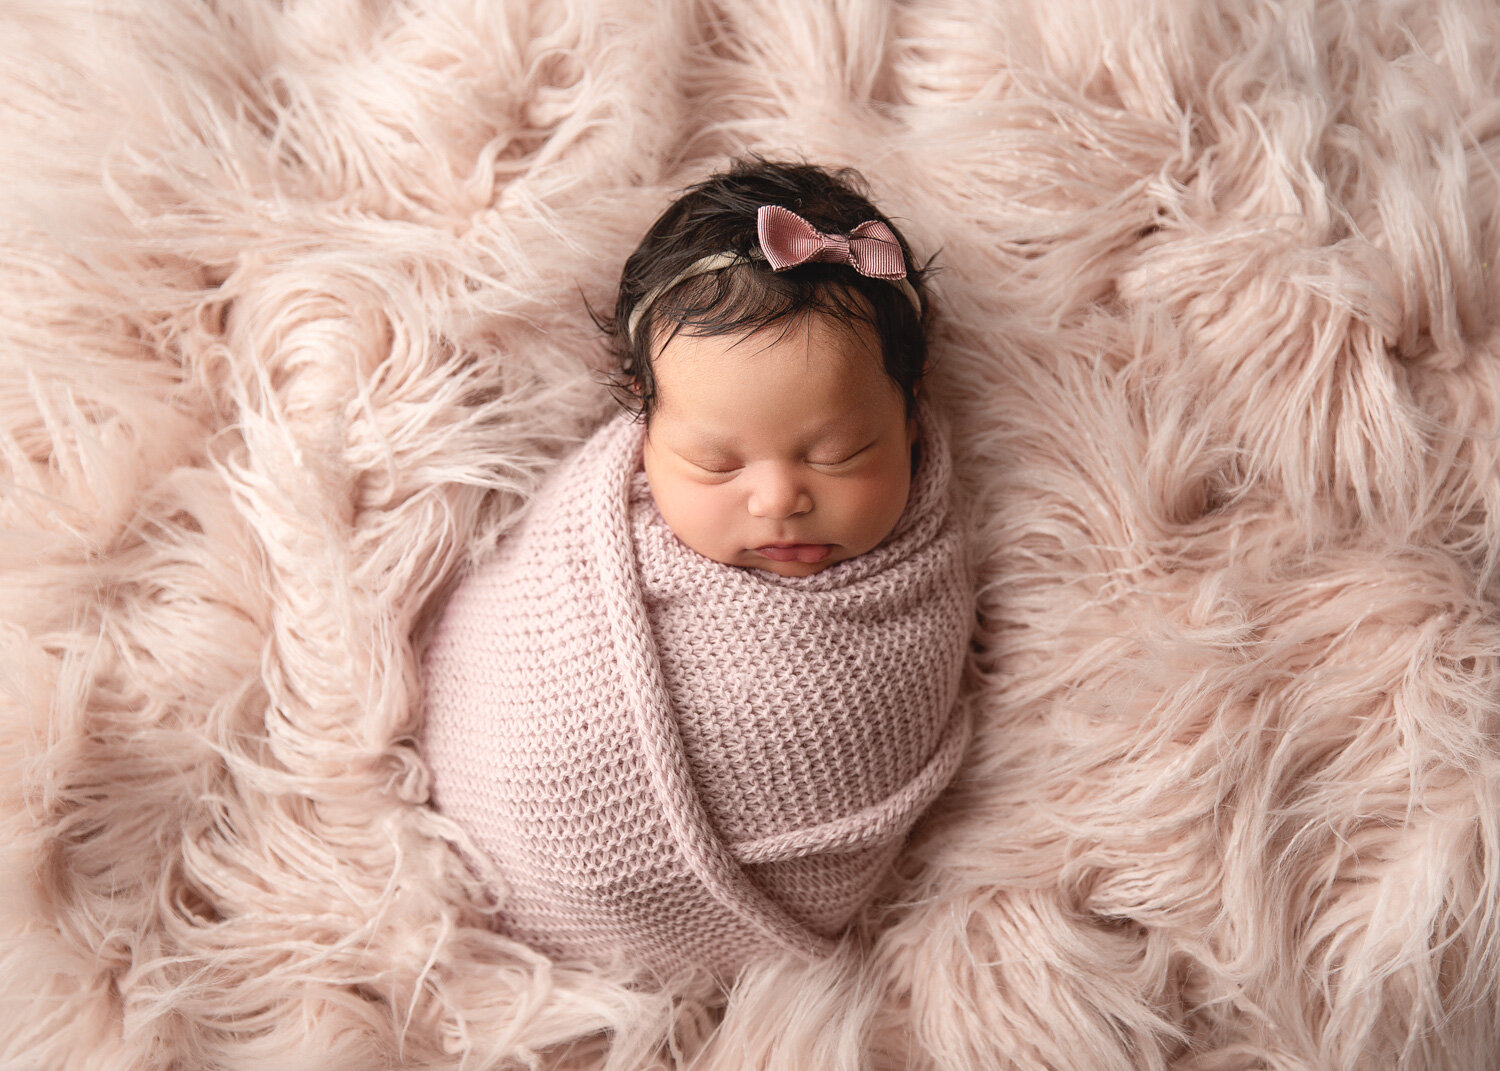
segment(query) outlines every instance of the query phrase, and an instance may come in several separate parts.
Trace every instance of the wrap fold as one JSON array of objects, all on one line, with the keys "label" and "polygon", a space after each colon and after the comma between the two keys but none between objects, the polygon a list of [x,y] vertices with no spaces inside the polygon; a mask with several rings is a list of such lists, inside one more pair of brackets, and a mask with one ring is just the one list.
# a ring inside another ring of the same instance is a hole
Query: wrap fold
[{"label": "wrap fold", "polygon": [[499,928],[550,955],[607,964],[617,957],[660,974],[694,967],[729,976],[752,957],[783,952],[822,956],[873,893],[919,815],[951,779],[969,735],[958,683],[975,617],[972,580],[950,494],[950,464],[945,438],[926,402],[919,402],[915,472],[906,509],[881,547],[797,579],[713,562],[680,543],[656,510],[640,463],[644,429],[623,413],[602,427],[546,484],[493,556],[458,585],[436,628],[425,658],[423,749],[433,775],[433,803],[464,829],[504,888],[496,888]]}]

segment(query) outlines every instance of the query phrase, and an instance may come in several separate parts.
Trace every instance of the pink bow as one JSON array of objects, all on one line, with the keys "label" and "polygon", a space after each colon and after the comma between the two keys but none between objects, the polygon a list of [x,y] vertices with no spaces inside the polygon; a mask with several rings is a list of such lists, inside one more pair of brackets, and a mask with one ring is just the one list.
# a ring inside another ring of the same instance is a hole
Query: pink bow
[{"label": "pink bow", "polygon": [[781,206],[768,205],[758,208],[757,225],[760,247],[772,269],[778,271],[811,262],[848,264],[865,276],[888,280],[905,279],[906,270],[901,248],[894,232],[883,222],[872,220],[861,223],[847,235],[825,234],[797,214]]}]

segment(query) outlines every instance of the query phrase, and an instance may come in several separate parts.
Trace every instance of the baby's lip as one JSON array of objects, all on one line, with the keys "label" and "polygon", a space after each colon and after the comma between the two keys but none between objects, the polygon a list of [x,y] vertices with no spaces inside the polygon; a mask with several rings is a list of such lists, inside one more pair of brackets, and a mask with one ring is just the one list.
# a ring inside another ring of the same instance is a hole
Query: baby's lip
[{"label": "baby's lip", "polygon": [[772,560],[781,561],[796,561],[806,563],[816,563],[825,559],[832,550],[832,544],[792,543],[772,543],[755,548],[757,552]]}]

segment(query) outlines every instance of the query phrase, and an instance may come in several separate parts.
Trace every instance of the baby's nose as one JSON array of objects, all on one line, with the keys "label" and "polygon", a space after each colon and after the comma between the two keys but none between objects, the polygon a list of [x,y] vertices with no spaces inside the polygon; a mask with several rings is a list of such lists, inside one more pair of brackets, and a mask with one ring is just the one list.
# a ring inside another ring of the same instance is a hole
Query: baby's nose
[{"label": "baby's nose", "polygon": [[813,503],[809,493],[793,474],[785,470],[769,469],[758,474],[749,495],[748,508],[752,515],[761,518],[776,519],[804,514],[812,509]]}]

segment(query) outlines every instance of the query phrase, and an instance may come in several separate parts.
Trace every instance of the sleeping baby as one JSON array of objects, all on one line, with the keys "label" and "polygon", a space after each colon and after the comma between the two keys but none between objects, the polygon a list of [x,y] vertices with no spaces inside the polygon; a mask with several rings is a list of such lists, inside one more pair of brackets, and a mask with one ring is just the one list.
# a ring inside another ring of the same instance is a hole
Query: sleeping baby
[{"label": "sleeping baby", "polygon": [[461,581],[436,627],[424,661],[424,753],[433,774],[433,804],[465,830],[493,879],[497,927],[552,957],[667,975],[704,970],[727,982],[754,957],[827,954],[875,892],[918,817],[953,776],[968,735],[958,686],[975,612],[961,526],[951,507],[947,443],[920,386],[925,363],[923,282],[903,238],[858,190],[853,173],[752,160],[691,187],[656,221],[625,265],[614,317],[605,323],[619,361],[615,385],[626,407],[554,473],[489,560]]}]

